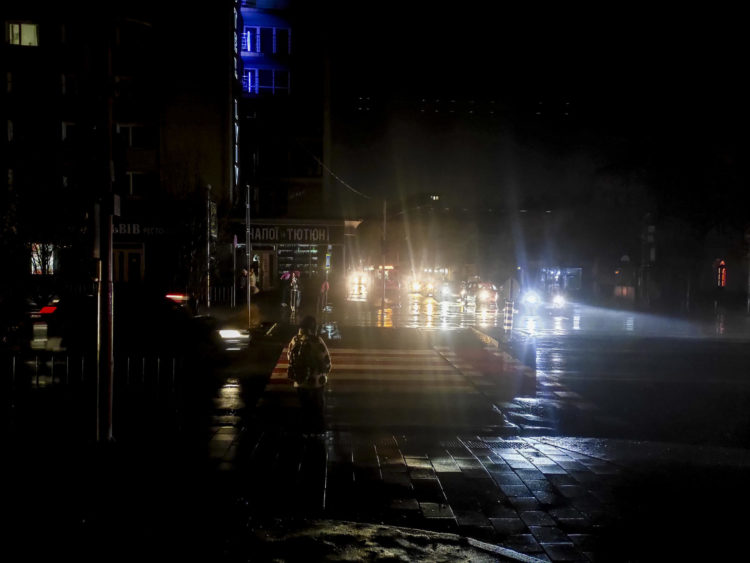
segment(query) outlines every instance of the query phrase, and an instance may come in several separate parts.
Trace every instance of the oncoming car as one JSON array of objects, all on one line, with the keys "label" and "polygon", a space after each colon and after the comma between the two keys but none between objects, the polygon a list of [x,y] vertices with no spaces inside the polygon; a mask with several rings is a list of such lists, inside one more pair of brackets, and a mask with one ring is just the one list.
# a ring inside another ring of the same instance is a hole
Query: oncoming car
[{"label": "oncoming car", "polygon": [[435,299],[442,303],[459,303],[463,300],[465,293],[465,289],[461,283],[450,281],[445,281],[438,284],[437,289],[435,292]]},{"label": "oncoming car", "polygon": [[551,292],[543,293],[531,288],[523,293],[521,299],[521,305],[526,311],[533,312],[541,309],[548,310],[560,310],[566,307],[567,300],[562,292]]},{"label": "oncoming car", "polygon": [[490,308],[496,308],[498,300],[499,294],[497,287],[492,282],[471,281],[467,284],[464,298],[465,304],[470,306]]}]

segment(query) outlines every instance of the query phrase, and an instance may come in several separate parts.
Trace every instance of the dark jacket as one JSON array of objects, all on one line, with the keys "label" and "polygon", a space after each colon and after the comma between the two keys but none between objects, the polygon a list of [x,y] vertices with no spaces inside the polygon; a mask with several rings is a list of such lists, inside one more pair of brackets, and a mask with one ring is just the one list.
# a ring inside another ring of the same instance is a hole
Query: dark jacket
[{"label": "dark jacket", "polygon": [[304,381],[294,383],[295,388],[300,387],[307,387],[314,388],[324,386],[327,381],[327,375],[332,369],[330,354],[324,340],[320,337],[304,329],[300,328],[297,333],[292,339],[288,347],[287,356],[289,363],[288,376],[293,379],[293,372],[294,368],[293,363],[294,353],[297,347],[299,347],[304,339],[309,339],[315,350],[315,354],[316,366],[312,366],[311,375]]}]

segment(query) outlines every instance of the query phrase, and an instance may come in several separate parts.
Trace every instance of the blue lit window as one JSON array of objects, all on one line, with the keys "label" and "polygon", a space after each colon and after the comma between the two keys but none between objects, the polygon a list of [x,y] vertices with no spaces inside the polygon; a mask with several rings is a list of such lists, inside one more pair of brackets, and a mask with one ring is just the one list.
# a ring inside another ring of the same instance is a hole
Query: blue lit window
[{"label": "blue lit window", "polygon": [[243,79],[243,90],[252,94],[264,94],[279,95],[288,94],[290,90],[290,80],[289,71],[285,70],[263,69],[246,69]]},{"label": "blue lit window", "polygon": [[243,78],[243,90],[252,93],[258,93],[258,73],[257,69],[246,69]]},{"label": "blue lit window", "polygon": [[244,31],[242,35],[240,49],[245,52],[268,54],[274,54],[287,55],[291,53],[291,30],[287,28],[261,27],[244,27]]},{"label": "blue lit window", "polygon": [[260,36],[259,32],[260,28],[254,27],[246,27],[242,37],[242,45],[241,47],[242,51],[255,52],[255,53],[260,52],[260,44],[259,40]]}]

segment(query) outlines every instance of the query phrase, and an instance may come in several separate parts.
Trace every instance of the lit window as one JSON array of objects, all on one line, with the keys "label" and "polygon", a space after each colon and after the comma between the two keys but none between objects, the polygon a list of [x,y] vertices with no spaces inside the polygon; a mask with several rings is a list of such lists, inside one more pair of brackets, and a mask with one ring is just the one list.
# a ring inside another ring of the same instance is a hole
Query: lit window
[{"label": "lit window", "polygon": [[54,244],[40,243],[31,243],[31,275],[51,275],[55,273],[56,261],[56,255],[57,251]]},{"label": "lit window", "polygon": [[243,90],[244,90],[250,93],[258,93],[257,80],[257,75],[258,73],[257,69],[247,69],[244,75],[243,80]]},{"label": "lit window", "polygon": [[28,46],[38,46],[38,37],[37,24],[16,22],[6,22],[6,42],[13,45]]},{"label": "lit window", "polygon": [[289,71],[285,70],[261,69],[246,69],[243,81],[243,90],[247,92],[257,94],[262,92],[268,94],[287,94],[290,90],[290,78]]},{"label": "lit window", "polygon": [[256,52],[260,52],[259,36],[259,28],[255,27],[246,27],[242,39],[242,50],[244,51],[258,53]]}]

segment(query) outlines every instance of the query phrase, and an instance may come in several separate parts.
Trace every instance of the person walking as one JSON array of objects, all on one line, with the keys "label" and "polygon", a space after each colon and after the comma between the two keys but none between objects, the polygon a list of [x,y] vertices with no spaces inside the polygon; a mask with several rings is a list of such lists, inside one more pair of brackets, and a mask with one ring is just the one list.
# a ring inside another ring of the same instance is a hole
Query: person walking
[{"label": "person walking", "polygon": [[280,277],[282,291],[281,300],[281,307],[287,307],[289,303],[290,292],[291,278],[291,273],[285,270]]},{"label": "person walking", "polygon": [[328,294],[330,287],[327,277],[323,276],[319,291],[317,309],[320,314],[326,312],[328,304]]},{"label": "person walking", "polygon": [[298,311],[301,304],[301,293],[300,272],[296,270],[292,272],[290,282],[290,306],[294,314]]},{"label": "person walking", "polygon": [[317,323],[314,316],[308,315],[301,320],[298,328],[298,332],[291,340],[288,347],[287,356],[289,362],[287,375],[293,382],[299,398],[301,409],[301,417],[303,428],[312,433],[321,432],[325,427],[325,388],[332,365],[329,351],[324,341],[317,333]]}]

